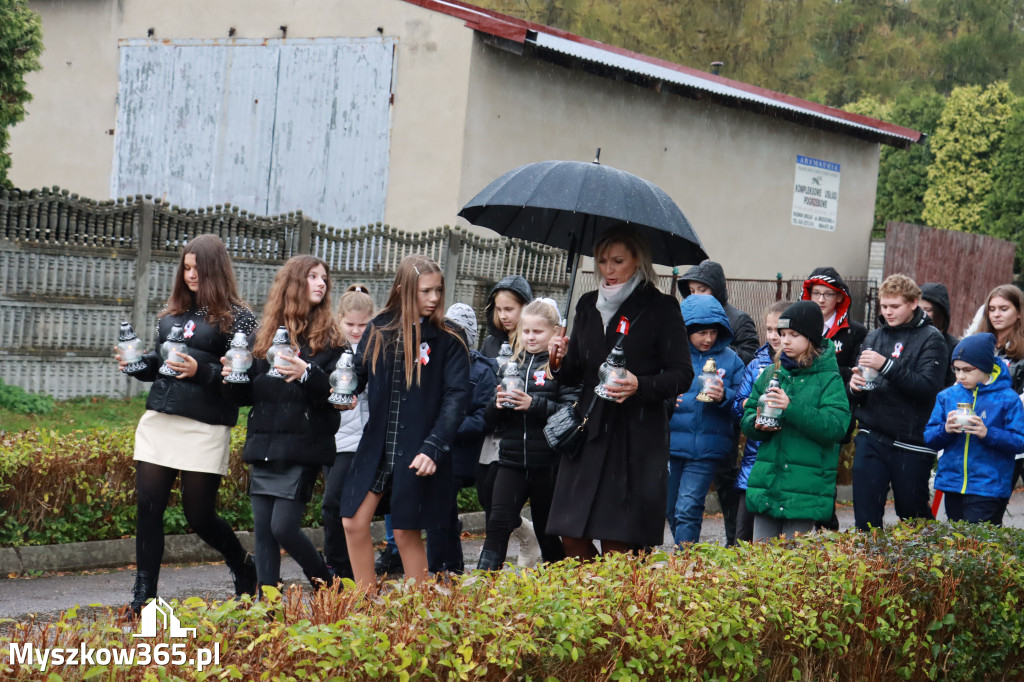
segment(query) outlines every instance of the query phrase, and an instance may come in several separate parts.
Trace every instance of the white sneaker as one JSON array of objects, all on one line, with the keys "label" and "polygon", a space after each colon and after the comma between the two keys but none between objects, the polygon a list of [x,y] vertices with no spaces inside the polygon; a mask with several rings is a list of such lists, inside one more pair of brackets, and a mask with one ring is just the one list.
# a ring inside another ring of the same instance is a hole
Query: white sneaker
[{"label": "white sneaker", "polygon": [[527,568],[531,568],[537,565],[540,561],[542,556],[539,544],[531,521],[521,517],[521,525],[513,531],[512,536],[517,542],[519,547],[518,556],[518,566]]}]

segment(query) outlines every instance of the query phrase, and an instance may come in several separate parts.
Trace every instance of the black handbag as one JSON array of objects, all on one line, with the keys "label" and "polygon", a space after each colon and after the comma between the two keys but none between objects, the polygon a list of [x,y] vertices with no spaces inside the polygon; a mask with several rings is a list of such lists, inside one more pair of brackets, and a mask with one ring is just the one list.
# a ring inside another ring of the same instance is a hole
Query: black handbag
[{"label": "black handbag", "polygon": [[579,455],[585,442],[586,426],[597,396],[592,394],[590,402],[582,416],[577,409],[579,402],[562,406],[549,417],[543,431],[546,441],[555,452],[572,460]]}]

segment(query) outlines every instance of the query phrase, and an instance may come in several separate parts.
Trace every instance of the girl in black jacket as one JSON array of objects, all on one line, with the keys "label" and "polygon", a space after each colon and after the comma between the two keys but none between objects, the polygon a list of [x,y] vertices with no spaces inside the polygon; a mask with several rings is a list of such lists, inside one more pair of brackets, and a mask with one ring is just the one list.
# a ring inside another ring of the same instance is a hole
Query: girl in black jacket
[{"label": "girl in black jacket", "polygon": [[374,560],[369,525],[382,500],[389,504],[394,534],[406,577],[419,580],[425,576],[428,566],[421,530],[447,526],[452,495],[451,453],[453,442],[466,409],[469,380],[468,350],[460,335],[444,321],[444,280],[439,265],[423,255],[406,256],[399,264],[385,307],[369,326],[355,361],[359,376],[358,394],[365,390],[370,413],[354,459],[343,484],[341,510],[355,582],[365,589],[375,585]]},{"label": "girl in black jacket", "polygon": [[[340,421],[338,412],[327,402],[331,390],[328,378],[342,352],[344,339],[332,313],[330,298],[331,283],[326,263],[317,257],[305,255],[289,259],[275,277],[252,348],[255,361],[249,371],[251,383],[227,385],[225,389],[241,403],[254,405],[249,414],[243,460],[250,465],[250,496],[253,508],[256,566],[260,586],[280,583],[280,551],[282,546],[301,567],[314,588],[331,580],[324,559],[300,529],[302,517],[312,496],[313,486],[321,467],[335,462],[335,436]],[[271,376],[267,352],[279,327],[286,327],[295,355],[274,364],[282,377]],[[223,358],[223,375],[230,373],[230,362]]]},{"label": "girl in black jacket", "polygon": [[[157,349],[141,358],[146,368],[132,374],[136,379],[153,383],[135,438],[137,513],[136,557],[137,570],[130,610],[137,615],[148,599],[155,598],[164,547],[163,518],[171,490],[180,472],[180,493],[186,521],[197,534],[224,556],[233,576],[236,596],[256,591],[255,567],[228,524],[215,511],[220,480],[228,471],[230,429],[237,421],[237,406],[221,397],[219,359],[227,350],[234,332],[250,333],[255,327],[255,317],[239,296],[230,258],[222,241],[214,235],[202,235],[190,240],[183,250],[168,302],[159,316],[157,327]],[[164,362],[158,350],[175,324],[181,325],[188,354],[168,357],[165,364],[179,374],[172,376],[158,372]],[[127,365],[118,352],[117,359],[122,370]]]},{"label": "girl in black jacket", "polygon": [[518,524],[523,505],[529,499],[543,559],[549,563],[565,557],[560,538],[544,532],[552,500],[560,457],[547,444],[543,431],[549,417],[564,404],[571,404],[579,398],[579,388],[565,386],[551,376],[548,365],[548,343],[561,329],[558,309],[551,299],[536,299],[524,308],[519,325],[517,351],[513,360],[519,364],[519,374],[524,383],[524,390],[505,391],[499,383],[495,400],[486,410],[485,419],[502,437],[485,542],[478,561],[478,569],[497,570],[503,565],[510,535]]}]

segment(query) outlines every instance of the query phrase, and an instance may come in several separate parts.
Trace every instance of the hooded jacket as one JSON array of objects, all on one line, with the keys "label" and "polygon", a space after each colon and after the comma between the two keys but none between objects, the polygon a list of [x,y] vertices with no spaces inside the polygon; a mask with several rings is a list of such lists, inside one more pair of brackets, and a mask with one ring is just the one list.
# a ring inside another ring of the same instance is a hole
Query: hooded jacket
[{"label": "hooded jacket", "polygon": [[924,429],[934,406],[936,396],[943,387],[946,366],[948,362],[944,338],[921,308],[916,308],[910,320],[902,325],[892,327],[879,315],[879,326],[866,337],[863,347],[872,349],[886,358],[873,391],[851,392],[851,403],[856,404],[855,415],[859,421],[859,429],[896,442],[897,446],[927,451],[924,442]]},{"label": "hooded jacket", "polygon": [[[767,342],[756,351],[754,359],[746,367],[733,404],[733,413],[738,422],[742,419],[745,409],[745,402],[752,390],[755,382],[765,368],[773,363],[771,346]],[[740,490],[746,490],[751,469],[756,461],[756,457],[760,442],[749,437],[745,443],[739,473],[736,479],[736,488]]]},{"label": "hooded jacket", "polygon": [[[939,458],[934,485],[936,490],[1004,499],[1011,496],[1015,453],[1024,452],[1024,407],[1013,389],[1005,366],[996,360],[988,383],[969,390],[957,383],[939,393],[925,432],[925,440],[930,447],[944,450],[944,454]],[[948,433],[945,429],[946,415],[956,409],[958,403],[971,403],[975,414],[981,417],[987,428],[987,433],[984,439],[962,433]]]},{"label": "hooded jacket", "polygon": [[823,336],[832,340],[835,347],[836,359],[844,382],[848,383],[858,359],[863,341],[867,334],[866,326],[848,317],[852,301],[847,284],[833,267],[821,267],[812,271],[803,284],[801,300],[812,300],[811,291],[814,285],[825,286],[840,294],[835,311],[835,317],[829,330]]},{"label": "hooded jacket", "polygon": [[503,343],[508,341],[508,333],[504,330],[495,325],[494,319],[495,297],[500,291],[508,291],[512,293],[525,305],[533,300],[532,290],[526,279],[520,275],[511,275],[503,278],[497,282],[490,292],[484,312],[488,333],[481,346],[480,350],[483,355],[489,358],[496,358]]},{"label": "hooded jacket", "polygon": [[536,354],[525,353],[518,359],[519,375],[524,383],[524,391],[533,398],[530,406],[525,412],[497,407],[493,396],[485,412],[486,424],[495,429],[501,436],[499,461],[502,465],[516,468],[553,467],[558,465],[560,457],[548,444],[543,431],[549,417],[563,405],[571,405],[580,398],[580,388],[564,385],[550,374],[539,370],[548,362],[548,353],[546,351]]},{"label": "hooded jacket", "polygon": [[744,364],[751,362],[760,343],[755,323],[749,314],[729,304],[726,280],[723,268],[719,263],[710,260],[706,260],[690,268],[677,282],[683,300],[690,296],[689,281],[699,282],[710,288],[714,297],[721,305],[728,319],[733,339],[731,346]]},{"label": "hooded jacket", "polygon": [[698,377],[708,359],[714,359],[719,377],[723,383],[726,394],[720,403],[707,403],[695,400],[701,389],[701,382],[695,379],[675,407],[670,420],[670,456],[696,460],[722,460],[731,453],[735,453],[738,437],[735,420],[731,411],[745,368],[738,355],[730,347],[733,337],[725,311],[714,297],[703,295],[688,296],[679,306],[687,325],[713,325],[718,328],[718,337],[709,351],[703,353],[690,343],[689,348],[694,375]]},{"label": "hooded jacket", "polygon": [[833,514],[839,447],[850,420],[849,408],[832,341],[825,340],[822,354],[809,367],[790,369],[781,366],[778,373],[781,388],[790,397],[790,404],[781,416],[781,429],[772,433],[755,430],[757,401],[766,389],[773,372],[765,370],[755,382],[744,411],[742,429],[749,439],[762,438],[747,484],[746,507],[753,513],[784,519],[811,519],[822,522],[828,521]]},{"label": "hooded jacket", "polygon": [[[951,317],[949,296],[946,287],[940,283],[925,283],[920,286],[921,292],[921,298],[931,303],[934,308],[938,308],[943,312],[944,322],[940,327],[933,318],[932,323],[942,333],[946,343],[948,361],[960,339],[948,332],[949,325]],[[945,386],[952,386],[955,382],[955,377],[951,363],[947,363]]]}]

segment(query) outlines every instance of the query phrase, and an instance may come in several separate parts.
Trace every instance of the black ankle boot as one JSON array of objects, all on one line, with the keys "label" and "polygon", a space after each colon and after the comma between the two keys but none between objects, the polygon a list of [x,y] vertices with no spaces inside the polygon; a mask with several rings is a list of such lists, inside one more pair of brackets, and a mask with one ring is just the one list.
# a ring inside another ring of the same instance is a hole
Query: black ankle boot
[{"label": "black ankle boot", "polygon": [[324,587],[332,584],[333,578],[321,553],[319,556],[319,565],[311,571],[302,570],[313,588],[314,592]]},{"label": "black ankle boot", "polygon": [[257,574],[253,555],[247,552],[241,564],[234,566],[229,565],[231,572],[234,585],[235,596],[240,597],[244,595],[255,595],[257,590]]},{"label": "black ankle boot", "polygon": [[157,577],[145,571],[138,571],[135,575],[135,581],[132,592],[132,600],[129,606],[130,611],[134,616],[138,616],[148,600],[157,597]]},{"label": "black ankle boot", "polygon": [[479,557],[477,567],[478,570],[496,571],[501,569],[504,562],[498,553],[491,550],[482,550]]}]

